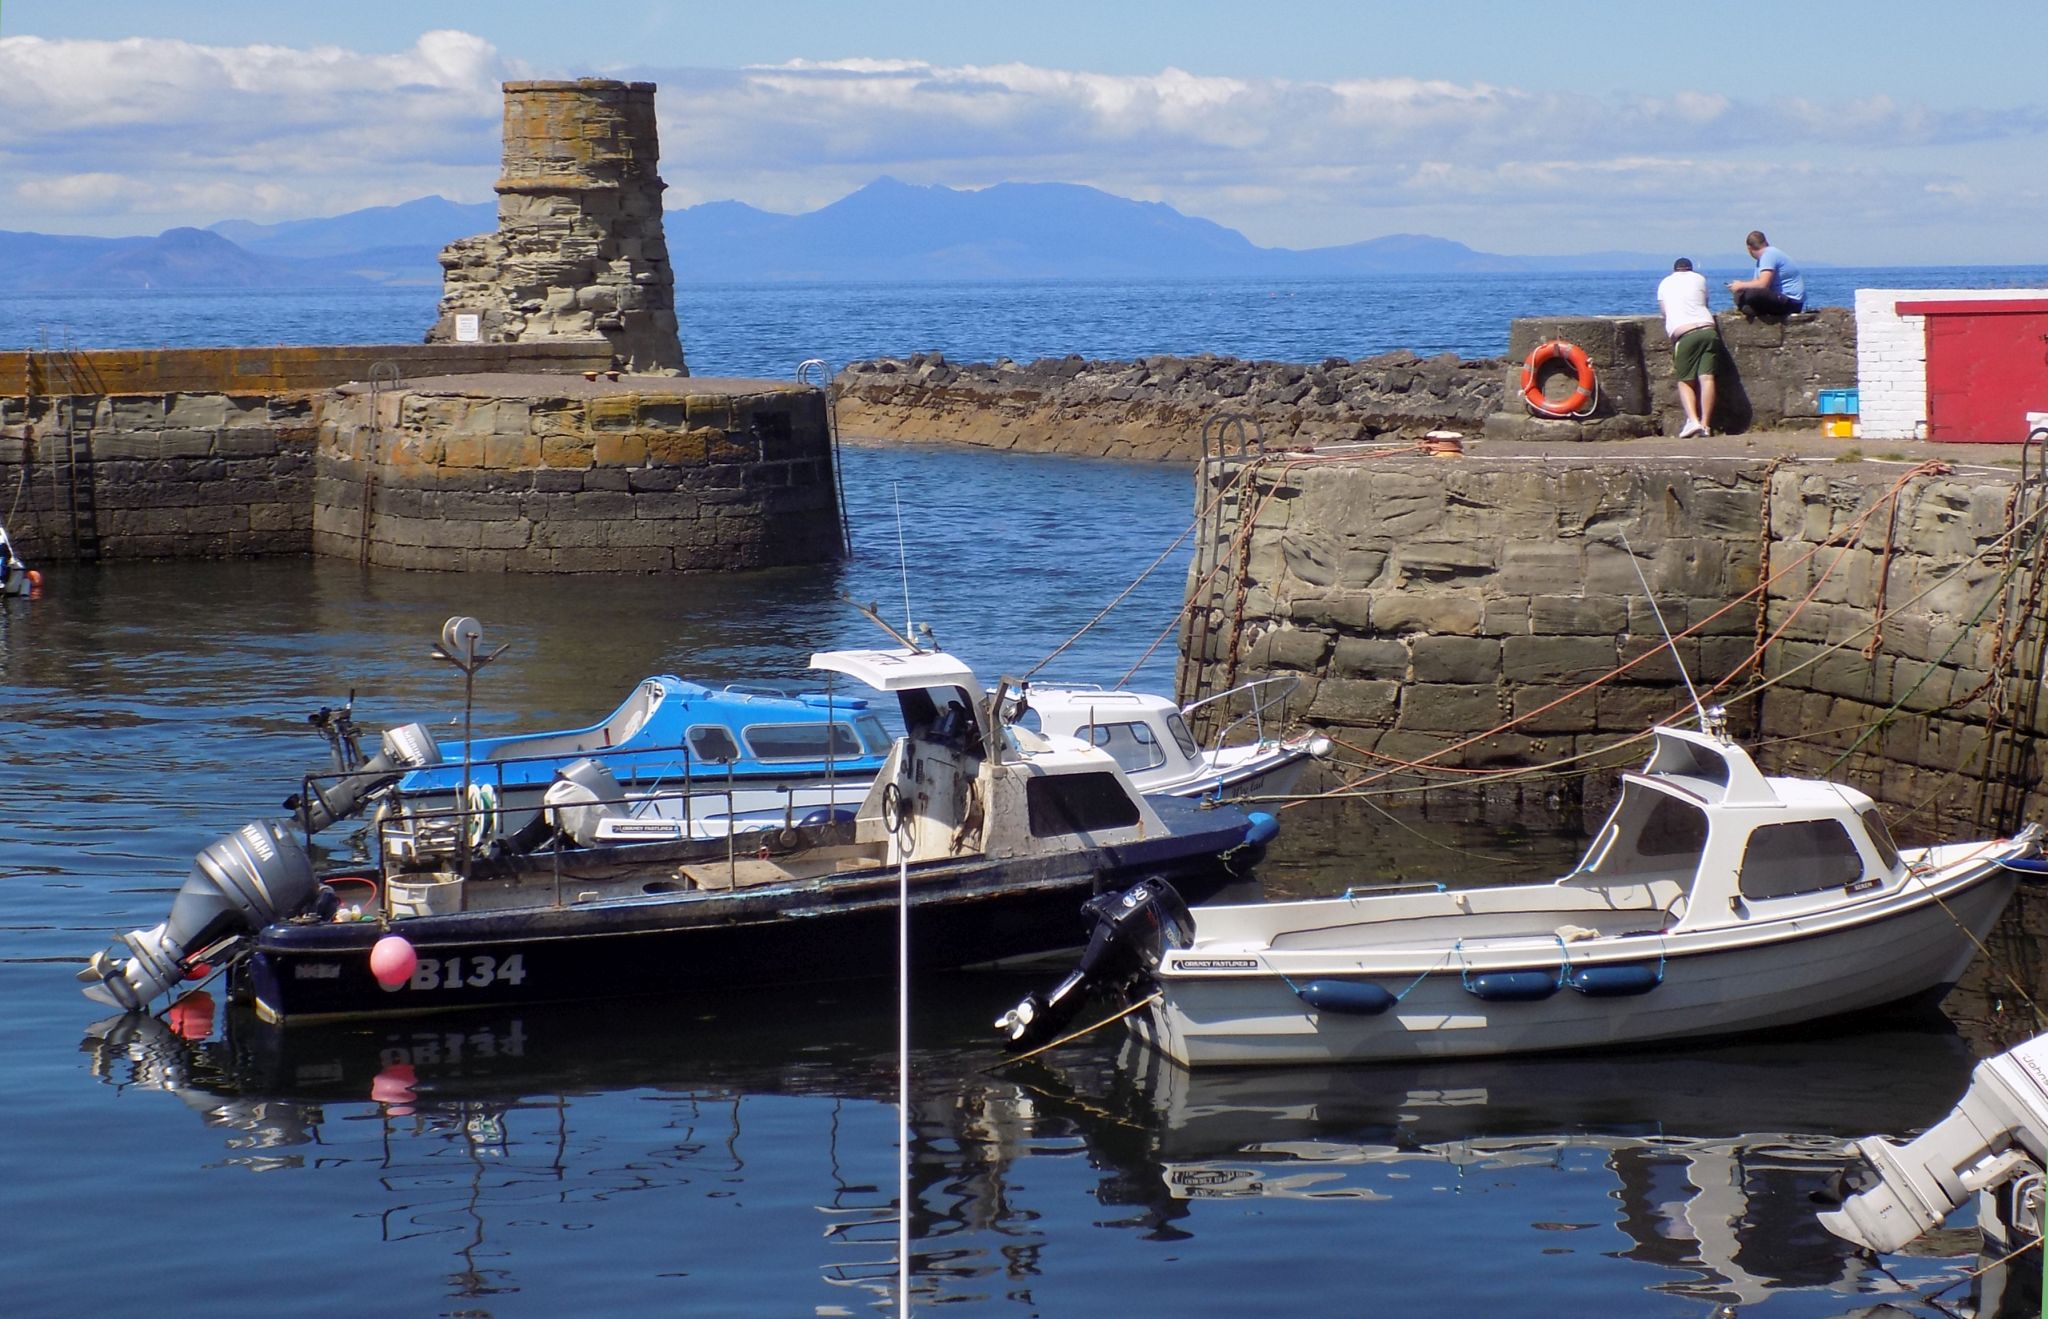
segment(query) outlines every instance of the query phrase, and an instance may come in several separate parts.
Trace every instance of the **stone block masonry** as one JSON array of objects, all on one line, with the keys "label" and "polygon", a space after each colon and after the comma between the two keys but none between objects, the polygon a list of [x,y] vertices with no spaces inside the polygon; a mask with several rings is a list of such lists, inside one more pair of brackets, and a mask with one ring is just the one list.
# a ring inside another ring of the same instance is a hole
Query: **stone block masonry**
[{"label": "stone block masonry", "polygon": [[758,381],[645,377],[592,381],[558,376],[420,379],[373,396],[367,385],[344,387],[322,414],[312,505],[314,551],[396,568],[536,572],[667,572],[767,567],[832,561],[844,547],[824,395],[812,388]]},{"label": "stone block masonry", "polygon": [[1540,457],[1282,456],[1208,464],[1196,499],[1216,503],[1193,568],[1178,682],[1186,702],[1274,673],[1300,676],[1291,714],[1330,730],[1351,762],[1379,767],[1453,751],[1440,763],[1459,768],[1523,768],[1612,748],[1659,720],[1690,719],[1688,698],[1636,570],[1640,567],[1703,697],[1728,704],[1732,722],[1775,771],[1841,775],[1896,807],[1916,807],[1911,832],[1923,836],[1960,824],[1994,831],[2040,815],[2048,710],[2036,699],[2045,634],[2036,612],[2042,521],[2037,490],[2016,491],[2011,469],[1640,456],[1621,463],[1557,448]]},{"label": "stone block masonry", "polygon": [[674,302],[674,281],[664,234],[653,83],[588,79],[563,82],[513,82],[504,85],[503,158],[497,231],[457,241],[442,252],[443,298],[429,342],[457,342],[472,321],[477,338],[486,343],[593,342],[607,345],[618,367],[638,373],[684,373]]},{"label": "stone block masonry", "polygon": [[39,564],[88,556],[112,559],[306,554],[311,548],[315,438],[329,388],[378,374],[394,381],[412,372],[589,369],[607,364],[610,352],[566,345],[498,346],[352,345],[348,346],[0,353],[0,487],[10,491],[8,530],[22,550]]}]

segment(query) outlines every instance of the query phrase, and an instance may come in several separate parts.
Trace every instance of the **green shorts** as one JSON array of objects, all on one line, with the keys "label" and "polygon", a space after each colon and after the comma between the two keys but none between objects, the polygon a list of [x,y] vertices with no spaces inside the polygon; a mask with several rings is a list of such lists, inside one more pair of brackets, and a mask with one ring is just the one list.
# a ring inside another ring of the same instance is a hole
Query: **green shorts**
[{"label": "green shorts", "polygon": [[1703,375],[1717,375],[1720,361],[1721,345],[1716,326],[1706,325],[1687,331],[1674,344],[1672,350],[1676,378],[1681,381],[1692,381]]}]

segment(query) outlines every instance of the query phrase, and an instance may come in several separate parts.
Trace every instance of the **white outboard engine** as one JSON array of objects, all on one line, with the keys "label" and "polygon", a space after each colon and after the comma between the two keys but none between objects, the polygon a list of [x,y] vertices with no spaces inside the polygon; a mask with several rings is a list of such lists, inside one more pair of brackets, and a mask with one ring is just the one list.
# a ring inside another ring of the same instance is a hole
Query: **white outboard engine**
[{"label": "white outboard engine", "polygon": [[1950,1115],[1904,1146],[1874,1136],[1855,1143],[1878,1177],[1877,1183],[1845,1199],[1839,1209],[1818,1214],[1819,1222],[1834,1235],[1880,1252],[1892,1252],[1940,1224],[1971,1195],[2048,1165],[2048,1035],[2041,1036],[1976,1066],[1970,1087]]},{"label": "white outboard engine", "polygon": [[1194,919],[1180,893],[1163,878],[1149,877],[1120,892],[1099,894],[1083,904],[1082,914],[1093,923],[1089,942],[1074,970],[1046,995],[1032,992],[994,1023],[1010,1052],[1038,1047],[1068,1023],[1093,991],[1157,968],[1167,950],[1187,947],[1192,940]]},{"label": "white outboard engine", "polygon": [[384,731],[380,753],[363,761],[354,771],[324,786],[311,782],[304,797],[294,796],[283,804],[298,813],[299,821],[308,834],[320,832],[337,821],[357,814],[366,799],[390,785],[412,770],[442,763],[438,744],[423,723],[413,723]]},{"label": "white outboard engine", "polygon": [[98,952],[78,975],[88,999],[126,1011],[137,1011],[184,979],[189,959],[229,936],[254,932],[275,919],[297,913],[320,891],[309,857],[287,820],[254,821],[209,845],[196,856],[190,875],[175,898],[168,920],[153,929],[132,931],[121,938],[131,955],[121,959]]},{"label": "white outboard engine", "polygon": [[551,822],[554,828],[580,846],[593,846],[600,822],[618,815],[623,793],[616,779],[604,765],[592,758],[583,758],[561,767],[543,797],[542,818]]}]

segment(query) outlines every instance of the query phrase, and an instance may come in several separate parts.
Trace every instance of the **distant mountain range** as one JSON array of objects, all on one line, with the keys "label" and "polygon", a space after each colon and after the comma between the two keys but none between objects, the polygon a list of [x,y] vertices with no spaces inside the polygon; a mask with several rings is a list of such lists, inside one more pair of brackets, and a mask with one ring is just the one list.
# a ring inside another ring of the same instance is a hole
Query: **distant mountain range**
[{"label": "distant mountain range", "polygon": [[[1187,277],[1307,278],[1354,275],[1662,269],[1668,258],[1630,251],[1538,257],[1484,253],[1452,240],[1422,235],[1395,235],[1339,246],[1301,250],[1259,247],[1235,230],[1172,209],[1072,184],[1003,184],[976,191],[909,185],[885,177],[818,211],[785,216],[727,200],[669,211],[666,236],[680,282],[881,281]],[[496,203],[461,204],[433,197],[331,217],[265,225],[233,220],[146,237],[107,239],[0,231],[0,293],[162,289],[438,285],[440,249],[456,239],[495,228]]]}]

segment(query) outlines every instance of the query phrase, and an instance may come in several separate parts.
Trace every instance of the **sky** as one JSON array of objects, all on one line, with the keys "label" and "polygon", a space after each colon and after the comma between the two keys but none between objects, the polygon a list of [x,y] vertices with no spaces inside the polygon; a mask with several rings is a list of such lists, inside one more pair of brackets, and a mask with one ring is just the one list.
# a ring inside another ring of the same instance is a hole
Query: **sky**
[{"label": "sky", "polygon": [[500,152],[500,82],[520,78],[623,77],[655,81],[668,207],[731,199],[789,214],[820,207],[879,177],[968,189],[1009,181],[1082,183],[1233,226],[1261,245],[1303,249],[1420,232],[1511,255],[1647,250],[1739,262],[1743,233],[1760,227],[1797,259],[1843,265],[2043,264],[2048,252],[2048,2],[1779,0],[1775,5],[1382,3],[1378,0],[1033,0],[1032,4],[631,0],[360,0],[315,4],[213,0],[0,0],[0,229],[123,236],[237,218],[271,223],[438,195],[465,202],[490,200]]}]

